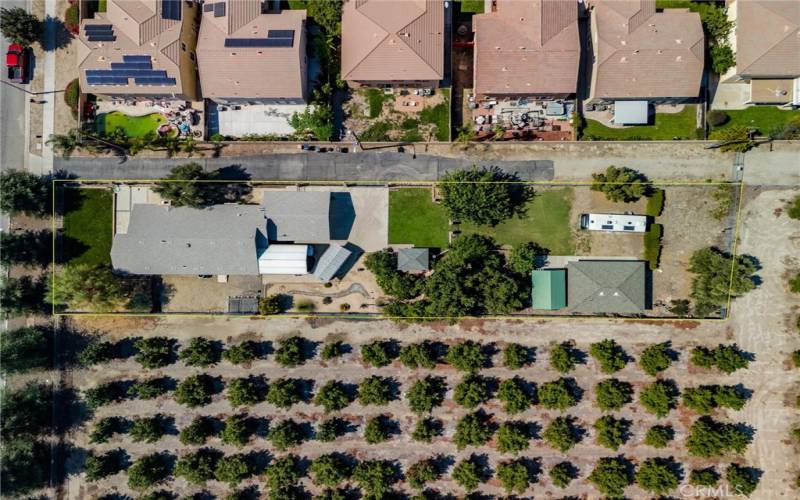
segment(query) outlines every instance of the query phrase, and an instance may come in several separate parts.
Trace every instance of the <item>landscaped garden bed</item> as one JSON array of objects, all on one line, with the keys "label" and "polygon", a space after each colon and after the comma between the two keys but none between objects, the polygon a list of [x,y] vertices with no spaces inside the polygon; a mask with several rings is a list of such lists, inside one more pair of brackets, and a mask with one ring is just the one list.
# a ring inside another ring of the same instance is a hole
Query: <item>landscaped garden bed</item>
[{"label": "landscaped garden bed", "polygon": [[583,130],[583,140],[661,140],[686,139],[700,139],[704,137],[697,137],[696,105],[685,105],[682,111],[675,113],[656,113],[652,124],[639,126],[613,127],[606,126],[596,120],[586,118],[586,126]]},{"label": "landscaped garden bed", "polygon": [[751,106],[741,110],[719,110],[727,116],[723,123],[717,126],[712,126],[712,131],[724,130],[734,126],[742,126],[756,129],[758,134],[762,136],[779,135],[790,122],[795,124],[795,134],[800,135],[800,110],[792,110],[780,109],[774,106]]},{"label": "landscaped garden bed", "polygon": [[151,134],[156,135],[158,127],[168,122],[162,113],[153,113],[141,116],[130,116],[120,112],[116,111],[109,113],[104,113],[97,116],[95,120],[95,127],[98,133],[109,135],[114,134],[116,130],[120,130],[124,131],[125,135],[130,138],[142,137]]}]

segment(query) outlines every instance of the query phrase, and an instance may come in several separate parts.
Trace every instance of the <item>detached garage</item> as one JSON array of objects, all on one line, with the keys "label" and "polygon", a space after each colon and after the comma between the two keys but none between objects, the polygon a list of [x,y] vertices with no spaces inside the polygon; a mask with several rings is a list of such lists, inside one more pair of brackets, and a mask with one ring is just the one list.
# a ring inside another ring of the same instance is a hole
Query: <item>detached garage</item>
[{"label": "detached garage", "polygon": [[258,259],[259,274],[274,275],[303,275],[308,274],[308,258],[312,252],[312,247],[308,245],[272,244],[260,252]]}]

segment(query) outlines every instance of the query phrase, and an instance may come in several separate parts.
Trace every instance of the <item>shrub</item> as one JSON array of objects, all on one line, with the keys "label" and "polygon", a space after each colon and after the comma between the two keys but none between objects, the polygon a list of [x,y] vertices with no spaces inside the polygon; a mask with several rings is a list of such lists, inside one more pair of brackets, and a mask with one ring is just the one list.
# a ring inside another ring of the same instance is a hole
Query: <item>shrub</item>
[{"label": "shrub", "polygon": [[456,464],[452,472],[452,477],[454,481],[468,492],[475,490],[482,481],[481,472],[474,456],[471,456],[467,459],[465,459]]},{"label": "shrub", "polygon": [[626,487],[632,484],[633,480],[632,474],[624,460],[618,457],[605,457],[599,459],[595,467],[590,474],[588,478],[597,488],[603,494],[610,497],[622,497]]},{"label": "shrub", "polygon": [[138,381],[129,387],[127,394],[132,397],[137,397],[141,399],[153,399],[168,392],[165,378],[151,378],[144,380]]},{"label": "shrub", "polygon": [[87,455],[84,467],[87,480],[92,481],[97,481],[115,473],[120,470],[119,455],[118,451],[110,451],[100,455],[95,455],[91,453]]},{"label": "shrub", "polygon": [[749,496],[754,492],[758,485],[759,481],[758,475],[754,469],[747,467],[743,467],[735,463],[731,463],[726,470],[726,479],[736,492],[745,496]]},{"label": "shrub", "polygon": [[443,403],[447,387],[445,381],[442,377],[436,377],[428,376],[423,379],[418,380],[412,384],[406,395],[410,409],[417,414],[429,413],[436,407]]},{"label": "shrub", "polygon": [[154,369],[166,366],[172,362],[174,340],[163,337],[152,337],[150,338],[139,339],[134,342],[134,346],[138,351],[134,358],[139,363],[145,368]]},{"label": "shrub", "polygon": [[481,345],[471,341],[467,341],[450,346],[445,358],[448,363],[460,371],[475,372],[484,367],[488,361]]},{"label": "shrub", "polygon": [[393,398],[393,392],[390,379],[385,379],[378,376],[370,376],[363,380],[359,387],[359,394],[358,398],[361,405],[374,405],[383,406],[389,403]]},{"label": "shrub", "polygon": [[[265,473],[267,487],[271,490],[273,494],[278,491],[292,491],[292,487],[297,483],[301,476],[299,466],[299,459],[295,456],[290,454],[276,459],[270,464]],[[291,495],[295,497],[300,495]]]},{"label": "shrub", "polygon": [[610,415],[606,415],[598,419],[593,426],[597,434],[596,439],[598,444],[616,451],[622,445],[627,441],[627,434],[631,422],[624,419],[617,419]]},{"label": "shrub", "polygon": [[721,455],[728,451],[740,453],[745,450],[751,439],[747,434],[735,425],[717,422],[708,417],[701,417],[692,424],[686,441],[687,449],[691,455],[708,458]]},{"label": "shrub", "polygon": [[541,265],[540,262],[549,254],[549,250],[534,242],[526,242],[514,247],[508,259],[507,265],[513,271],[519,275],[528,277],[535,268]]},{"label": "shrub", "polygon": [[282,314],[285,310],[284,301],[280,295],[268,295],[259,299],[259,314],[263,316]]},{"label": "shrub", "polygon": [[[69,29],[74,30],[78,28],[80,23],[78,5],[76,4],[72,4],[67,7],[64,16],[64,23]],[[66,102],[69,104],[69,101]]]},{"label": "shrub", "polygon": [[378,444],[387,441],[389,438],[389,424],[388,419],[381,415],[368,419],[364,431],[365,441],[369,444]]},{"label": "shrub", "polygon": [[517,460],[497,464],[497,476],[507,494],[517,493],[521,494],[529,487],[529,472],[524,462]]},{"label": "shrub", "polygon": [[648,198],[646,208],[646,215],[652,217],[656,217],[661,215],[663,211],[665,200],[665,191],[662,189],[653,189],[652,192]]},{"label": "shrub", "polygon": [[524,411],[528,409],[533,401],[534,403],[536,399],[527,393],[524,386],[525,382],[517,376],[513,378],[504,380],[500,383],[498,390],[497,398],[504,403],[504,409],[510,416]]},{"label": "shrub", "polygon": [[608,374],[613,373],[625,367],[627,360],[627,356],[624,350],[612,339],[607,339],[600,342],[591,344],[590,351],[591,356],[599,362],[602,372]]},{"label": "shrub", "polygon": [[135,490],[143,490],[149,488],[166,480],[171,471],[167,461],[163,455],[159,454],[150,454],[142,457],[135,461],[127,470],[128,478],[128,485]]},{"label": "shrub", "polygon": [[675,407],[675,402],[679,392],[674,382],[670,380],[659,380],[647,386],[640,392],[639,399],[642,406],[648,411],[660,417],[666,416],[669,411]]},{"label": "shrub", "polygon": [[342,342],[338,341],[326,343],[321,352],[321,360],[327,361],[341,356],[344,354],[344,350]]},{"label": "shrub", "polygon": [[214,472],[218,461],[223,454],[219,451],[208,448],[202,448],[196,452],[185,455],[176,462],[174,474],[185,479],[191,484],[202,486],[209,480],[214,479]]},{"label": "shrub", "polygon": [[719,345],[714,351],[714,363],[717,368],[727,374],[733,373],[735,370],[747,368],[749,364],[746,354],[741,351],[735,343],[731,345]]},{"label": "shrub", "polygon": [[314,303],[309,299],[301,299],[296,302],[295,307],[299,312],[313,312],[316,307]]},{"label": "shrub", "polygon": [[678,487],[680,478],[675,470],[679,467],[672,459],[656,458],[650,458],[640,464],[636,473],[636,480],[641,488],[652,493],[659,494],[664,494]]},{"label": "shrub", "polygon": [[604,173],[600,173],[592,174],[593,182],[590,190],[603,192],[608,200],[615,202],[623,202],[627,203],[634,202],[647,194],[648,188],[645,177],[640,173],[632,169],[624,167],[620,168],[613,166],[609,166]]},{"label": "shrub", "polygon": [[316,440],[323,442],[332,442],[338,437],[344,434],[347,423],[341,419],[334,417],[322,421],[319,424],[316,431]]},{"label": "shrub", "polygon": [[375,367],[381,367],[389,365],[394,358],[395,357],[392,352],[392,346],[390,342],[382,341],[375,341],[371,343],[363,345],[361,349],[362,358],[364,362]]},{"label": "shrub", "polygon": [[410,369],[424,368],[429,369],[435,368],[438,360],[432,344],[428,340],[421,343],[406,345],[401,348],[399,358],[403,365]]},{"label": "shrub", "polygon": [[573,382],[564,378],[560,378],[554,381],[543,383],[538,390],[538,396],[539,400],[544,407],[548,409],[556,409],[562,411],[578,403],[579,399],[576,391],[573,387]]},{"label": "shrub", "polygon": [[548,474],[554,485],[560,488],[566,488],[575,476],[575,471],[573,466],[570,462],[564,461],[566,462],[561,462],[553,466],[550,470]]},{"label": "shrub", "polygon": [[725,111],[719,110],[710,110],[707,116],[707,120],[708,124],[712,127],[718,127],[726,123],[729,119],[729,115]]},{"label": "shrub", "polygon": [[657,270],[662,246],[661,243],[663,228],[661,224],[651,224],[644,236],[644,258],[648,263],[650,270]]},{"label": "shrub", "polygon": [[220,435],[222,442],[233,445],[238,447],[242,447],[247,444],[251,432],[248,430],[246,417],[243,415],[231,415],[225,420],[225,424]]},{"label": "shrub", "polygon": [[554,448],[564,453],[580,441],[580,429],[574,426],[571,416],[565,417],[557,417],[547,426],[542,435],[543,439]]},{"label": "shrub", "polygon": [[245,406],[259,403],[262,399],[261,393],[257,379],[251,376],[247,378],[237,378],[228,382],[226,388],[228,400],[232,407]]},{"label": "shrub", "polygon": [[440,475],[434,462],[430,459],[426,459],[412,464],[407,470],[405,475],[408,482],[411,487],[418,490],[423,489],[428,482],[438,479]]},{"label": "shrub", "polygon": [[314,399],[314,404],[323,407],[326,413],[333,411],[337,411],[342,409],[349,405],[350,399],[343,385],[337,381],[327,381],[318,391]]},{"label": "shrub", "polygon": [[270,382],[266,396],[266,401],[271,404],[279,408],[288,409],[293,405],[301,401],[301,390],[300,383],[296,379],[284,378],[279,378]]},{"label": "shrub", "polygon": [[515,455],[529,447],[529,443],[530,437],[525,424],[513,422],[504,422],[499,427],[497,433],[497,449],[502,453],[511,453]]},{"label": "shrub", "polygon": [[253,341],[246,341],[241,343],[241,344],[230,346],[222,352],[222,357],[229,362],[235,364],[245,364],[254,361],[258,356],[258,345]]},{"label": "shrub", "polygon": [[270,427],[267,437],[274,447],[281,452],[299,445],[304,441],[304,434],[301,426],[291,419],[286,419]]},{"label": "shrub", "polygon": [[646,432],[644,443],[655,448],[665,448],[674,437],[674,431],[671,426],[654,425]]},{"label": "shrub", "polygon": [[180,351],[179,358],[185,362],[187,366],[193,366],[206,367],[214,364],[219,361],[219,354],[211,341],[200,337],[191,339],[188,345]]},{"label": "shrub", "polygon": [[624,405],[631,402],[633,390],[631,384],[613,378],[602,381],[597,384],[595,389],[597,406],[604,411],[617,411]]},{"label": "shrub", "polygon": [[491,395],[488,380],[479,375],[469,374],[464,377],[460,383],[455,386],[453,399],[456,403],[469,409],[474,408],[488,400]]},{"label": "shrub", "polygon": [[660,372],[664,371],[671,365],[672,361],[669,350],[669,342],[655,344],[648,347],[643,351],[639,359],[639,364],[648,375],[655,376]]},{"label": "shrub", "polygon": [[90,443],[106,443],[113,435],[121,430],[121,423],[119,417],[103,417],[95,423],[94,427],[89,436]]},{"label": "shrub", "polygon": [[567,373],[575,368],[578,360],[571,346],[566,343],[560,343],[551,345],[549,356],[550,363],[553,368],[561,373]]},{"label": "shrub", "polygon": [[520,369],[529,364],[530,355],[530,351],[528,348],[516,343],[511,343],[505,347],[503,353],[504,367],[514,370]]},{"label": "shrub", "polygon": [[338,485],[349,478],[352,471],[347,461],[341,455],[333,453],[322,455],[313,460],[310,466],[310,471],[312,475],[314,483],[318,485],[334,487]]},{"label": "shrub", "polygon": [[459,450],[463,449],[467,446],[482,446],[491,438],[494,433],[493,429],[485,422],[481,414],[475,412],[466,415],[459,420],[456,425],[456,430],[453,439]]},{"label": "shrub", "polygon": [[105,341],[93,340],[82,350],[79,356],[79,360],[81,365],[86,367],[109,362],[115,357],[116,352],[115,345],[110,342]]},{"label": "shrub", "polygon": [[714,364],[714,359],[713,352],[707,348],[701,346],[697,346],[692,349],[690,356],[690,360],[693,365],[704,368],[711,368]]},{"label": "shrub", "polygon": [[146,417],[135,419],[132,424],[129,431],[133,441],[136,442],[153,443],[159,440],[165,433],[163,421],[161,416],[159,415],[152,417]]},{"label": "shrub", "polygon": [[279,347],[275,353],[275,359],[281,366],[290,368],[298,365],[304,363],[305,359],[303,351],[303,339],[297,336],[293,336],[281,341]]},{"label": "shrub", "polygon": [[689,479],[689,483],[696,486],[715,486],[718,482],[720,476],[713,467],[711,467],[704,469],[694,469],[690,472]]},{"label": "shrub", "polygon": [[91,409],[96,409],[102,406],[108,405],[122,400],[124,395],[119,384],[115,382],[109,382],[84,391],[84,398],[88,407]]},{"label": "shrub", "polygon": [[234,454],[221,457],[217,462],[214,472],[214,476],[216,480],[227,484],[232,487],[237,485],[243,480],[253,474],[253,467],[248,457],[242,454]]},{"label": "shrub", "polygon": [[792,360],[795,368],[800,368],[800,350],[797,350],[792,353]]},{"label": "shrub", "polygon": [[185,445],[203,445],[210,436],[214,435],[214,426],[212,421],[209,417],[201,416],[196,416],[190,424],[181,430],[179,434],[179,441]]},{"label": "shrub", "polygon": [[791,292],[796,293],[800,293],[800,273],[796,273],[794,277],[789,280],[789,288]]},{"label": "shrub", "polygon": [[692,289],[691,296],[695,301],[694,315],[700,317],[704,317],[727,303],[730,297],[739,297],[756,287],[752,275],[757,271],[752,257],[739,255],[734,259],[714,248],[710,247],[698,250],[693,253],[690,259],[689,271],[695,274],[692,280]]},{"label": "shrub", "polygon": [[441,434],[441,425],[439,421],[429,417],[418,419],[411,436],[414,441],[428,443],[432,442],[433,438]]},{"label": "shrub", "polygon": [[212,389],[212,379],[207,375],[196,375],[183,380],[177,386],[175,392],[175,399],[178,403],[186,406],[190,408],[207,405],[211,402]]},{"label": "shrub", "polygon": [[800,219],[800,195],[794,198],[792,202],[791,202],[787,211],[787,215],[792,219]]},{"label": "shrub", "polygon": [[352,478],[360,487],[369,498],[382,498],[390,492],[396,480],[394,468],[388,461],[380,460],[367,460],[360,463],[355,467]]},{"label": "shrub", "polygon": [[684,405],[700,413],[706,414],[710,413],[719,406],[730,408],[737,410],[741,409],[746,403],[747,399],[739,390],[736,386],[705,385],[694,388],[688,388],[684,391],[683,398]]}]

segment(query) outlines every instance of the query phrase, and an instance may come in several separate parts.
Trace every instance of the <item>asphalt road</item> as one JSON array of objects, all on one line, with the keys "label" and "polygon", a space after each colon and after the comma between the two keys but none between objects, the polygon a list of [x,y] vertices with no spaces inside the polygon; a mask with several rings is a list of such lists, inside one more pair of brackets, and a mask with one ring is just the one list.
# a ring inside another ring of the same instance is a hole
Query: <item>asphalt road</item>
[{"label": "asphalt road", "polygon": [[[54,161],[54,170],[87,179],[156,179],[167,175],[172,167],[190,162],[200,163],[207,170],[222,169],[226,178],[281,181],[434,181],[450,170],[471,168],[475,163],[471,160],[439,157],[428,155],[415,155],[392,152],[362,152],[358,153],[294,153],[232,158],[154,159],[135,158],[124,160],[108,158],[77,158],[65,159],[57,157]],[[553,160],[532,160],[528,161],[493,161],[481,164],[496,166],[527,181],[548,181],[554,178]]]}]

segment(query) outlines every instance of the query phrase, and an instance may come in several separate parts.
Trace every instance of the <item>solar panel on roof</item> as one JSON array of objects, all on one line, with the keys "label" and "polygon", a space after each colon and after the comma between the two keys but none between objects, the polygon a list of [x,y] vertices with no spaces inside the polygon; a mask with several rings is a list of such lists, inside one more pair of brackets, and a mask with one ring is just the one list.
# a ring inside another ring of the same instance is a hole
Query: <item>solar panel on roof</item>
[{"label": "solar panel on roof", "polygon": [[249,39],[245,38],[241,39],[237,38],[226,38],[224,46],[227,47],[292,47],[293,43],[293,39],[279,38],[267,38]]},{"label": "solar panel on roof", "polygon": [[113,25],[109,24],[88,24],[84,26],[85,31],[91,31],[100,30],[102,31],[113,30]]},{"label": "solar panel on roof", "polygon": [[153,66],[149,63],[111,63],[111,69],[113,70],[117,69],[122,70],[151,70]]},{"label": "solar panel on roof", "polygon": [[151,63],[151,56],[147,55],[123,55],[123,62],[129,63],[142,62],[146,62]]},{"label": "solar panel on roof", "polygon": [[135,78],[134,80],[137,85],[162,86],[168,86],[176,84],[176,78],[160,78],[144,77],[142,78]]},{"label": "solar panel on roof", "polygon": [[203,11],[206,12],[212,12],[214,9],[214,4],[212,3],[205,3],[203,6]]},{"label": "solar panel on roof", "polygon": [[180,0],[162,0],[162,18],[166,19],[175,20],[181,20],[181,7]]},{"label": "solar panel on roof", "polygon": [[294,38],[294,30],[268,30],[268,38]]},{"label": "solar panel on roof", "polygon": [[221,17],[225,16],[226,6],[225,1],[220,1],[222,2],[216,2],[214,5],[214,17]]},{"label": "solar panel on roof", "polygon": [[88,34],[87,36],[87,40],[90,41],[115,41],[116,37],[113,35],[98,35]]}]

